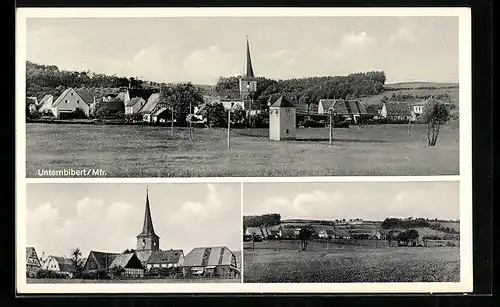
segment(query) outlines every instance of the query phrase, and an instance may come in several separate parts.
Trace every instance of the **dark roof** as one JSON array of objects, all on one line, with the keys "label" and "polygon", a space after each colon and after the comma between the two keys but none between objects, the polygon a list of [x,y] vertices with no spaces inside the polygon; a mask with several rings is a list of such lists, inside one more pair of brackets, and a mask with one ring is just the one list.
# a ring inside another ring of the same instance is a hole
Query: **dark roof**
[{"label": "dark roof", "polygon": [[94,98],[95,94],[90,91],[85,89],[77,89],[76,92],[82,99],[85,103],[90,104],[94,102]]},{"label": "dark roof", "polygon": [[146,199],[146,203],[144,219],[143,228],[142,232],[138,235],[138,237],[145,236],[156,236],[154,229],[152,220],[150,207],[148,194],[147,192]]},{"label": "dark roof", "polygon": [[128,91],[130,99],[137,97],[140,97],[144,99],[144,100],[148,100],[148,99],[153,93],[157,93],[158,91],[159,90],[151,89],[128,89]]},{"label": "dark roof", "polygon": [[254,73],[251,58],[250,53],[250,49],[248,39],[247,40],[247,47],[246,62],[246,66],[245,77],[248,78],[255,78]]},{"label": "dark roof", "polygon": [[59,270],[62,272],[70,272],[72,273],[76,271],[74,266],[71,260],[67,258],[58,256],[52,256],[57,262],[59,266]]},{"label": "dark roof", "polygon": [[128,253],[126,254],[121,254],[116,256],[109,267],[110,269],[113,268],[117,267],[126,268],[136,268],[143,269],[143,267],[140,261],[134,253]]},{"label": "dark roof", "polygon": [[29,256],[30,256],[33,252],[35,256],[37,256],[36,251],[34,247],[26,247],[26,258],[27,260]]},{"label": "dark roof", "polygon": [[411,112],[410,107],[408,103],[385,103],[386,108],[388,116],[389,115],[410,115]]},{"label": "dark roof", "polygon": [[158,93],[153,93],[155,94],[151,94],[149,98],[147,98],[147,101],[145,105],[141,108],[139,112],[142,114],[148,114],[154,111],[158,104],[160,99],[160,94]]},{"label": "dark roof", "polygon": [[142,100],[145,101],[142,97],[135,97],[131,99],[130,99],[126,106],[129,107],[131,107],[138,103],[138,102]]},{"label": "dark roof", "polygon": [[111,253],[95,251],[91,251],[88,258],[87,259],[86,264],[91,258],[94,259],[98,267],[98,269],[108,269],[111,264],[115,258],[117,256],[121,254],[115,253]]},{"label": "dark roof", "polygon": [[327,110],[331,108],[332,108],[335,113],[341,115],[350,115],[346,105],[345,101],[338,99],[320,99],[319,101],[319,105],[323,106],[323,110]]},{"label": "dark roof", "polygon": [[53,99],[53,95],[49,94],[46,94],[42,99],[41,101],[40,99],[39,105],[41,106],[47,102],[52,96]]},{"label": "dark roof", "polygon": [[158,251],[153,251],[149,258],[147,262],[153,264],[174,263],[178,263],[181,258],[183,255],[183,251],[181,250],[160,250]]},{"label": "dark roof", "polygon": [[101,101],[98,103],[102,106],[104,106],[113,111],[124,111],[124,106],[122,101],[113,99],[114,100],[108,101]]},{"label": "dark roof", "polygon": [[275,107],[286,108],[291,107],[295,108],[294,104],[289,101],[285,96],[280,96],[271,106],[271,107]]},{"label": "dark roof", "polygon": [[356,115],[367,114],[367,112],[364,105],[361,101],[357,100],[349,100],[344,103],[348,104],[352,114]]},{"label": "dark roof", "polygon": [[244,101],[244,109],[247,110],[259,110],[261,109],[261,105],[258,103],[254,101]]}]

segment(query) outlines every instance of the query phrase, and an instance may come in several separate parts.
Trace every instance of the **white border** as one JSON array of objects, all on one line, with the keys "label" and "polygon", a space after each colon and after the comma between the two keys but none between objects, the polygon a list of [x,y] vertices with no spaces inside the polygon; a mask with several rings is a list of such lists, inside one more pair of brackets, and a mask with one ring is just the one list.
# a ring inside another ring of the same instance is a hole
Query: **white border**
[{"label": "white border", "polygon": [[[424,293],[471,292],[473,283],[472,274],[472,161],[471,62],[471,17],[470,8],[98,8],[18,8],[16,18],[16,102],[25,101],[26,18],[86,18],[105,17],[109,18],[140,17],[256,17],[272,16],[274,17],[363,16],[455,16],[459,18],[459,35],[460,139],[460,176],[422,176],[414,177],[402,176],[380,177],[376,176],[336,177],[243,177],[221,178],[32,178],[26,179],[25,136],[26,132],[24,103],[16,103],[16,244],[17,293],[196,293],[280,293],[287,292],[310,293]],[[356,283],[342,284],[338,283],[304,284],[100,284],[27,284],[25,277],[25,241],[26,217],[25,196],[27,183],[72,182],[100,183],[111,182],[115,183],[206,182],[241,182],[243,192],[243,182],[375,182],[378,181],[390,182],[411,181],[460,181],[460,214],[461,226],[460,261],[461,281],[457,283]]]}]

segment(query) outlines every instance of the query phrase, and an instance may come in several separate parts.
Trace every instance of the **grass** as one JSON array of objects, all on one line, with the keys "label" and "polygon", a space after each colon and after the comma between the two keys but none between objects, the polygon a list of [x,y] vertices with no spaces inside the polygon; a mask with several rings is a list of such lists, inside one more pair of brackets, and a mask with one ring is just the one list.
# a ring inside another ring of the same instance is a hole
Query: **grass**
[{"label": "grass", "polygon": [[304,252],[298,252],[296,243],[290,241],[276,245],[272,241],[267,242],[257,242],[255,250],[244,250],[244,282],[253,283],[308,283],[321,282],[338,283],[361,282],[460,282],[460,272],[459,248],[455,247],[392,247],[376,248],[360,246],[340,245],[331,244],[327,249],[326,243],[312,242]]},{"label": "grass", "polygon": [[40,279],[28,278],[27,281],[28,284],[75,284],[73,283],[79,284],[84,283],[88,284],[99,283],[148,283],[240,283],[241,279],[237,278],[233,279],[206,278],[192,279],[150,279],[146,278],[136,279],[110,280],[100,280],[78,279]]},{"label": "grass", "polygon": [[408,136],[407,125],[380,125],[334,129],[333,147],[328,145],[328,128],[298,129],[296,141],[269,141],[267,129],[232,129],[231,134],[231,149],[227,149],[226,129],[194,129],[194,140],[190,142],[188,129],[178,128],[171,137],[169,127],[113,125],[53,124],[31,123],[27,125],[26,139],[27,157],[26,165],[28,177],[39,177],[37,170],[59,170],[71,168],[100,168],[106,172],[106,177],[160,177],[295,176],[322,176],[341,175],[345,176],[394,175],[459,175],[459,135],[457,125],[449,125],[442,128],[436,147],[427,147],[424,125],[412,125],[412,134]]}]

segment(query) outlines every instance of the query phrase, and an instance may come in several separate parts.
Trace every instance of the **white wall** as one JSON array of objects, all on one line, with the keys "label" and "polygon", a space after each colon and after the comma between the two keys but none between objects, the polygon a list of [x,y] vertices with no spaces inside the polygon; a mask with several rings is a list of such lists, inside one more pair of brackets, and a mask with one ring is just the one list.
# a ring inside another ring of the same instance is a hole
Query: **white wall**
[{"label": "white wall", "polygon": [[291,139],[295,139],[296,135],[296,119],[295,108],[279,108],[271,107],[270,112],[269,127],[270,139],[275,140]]}]

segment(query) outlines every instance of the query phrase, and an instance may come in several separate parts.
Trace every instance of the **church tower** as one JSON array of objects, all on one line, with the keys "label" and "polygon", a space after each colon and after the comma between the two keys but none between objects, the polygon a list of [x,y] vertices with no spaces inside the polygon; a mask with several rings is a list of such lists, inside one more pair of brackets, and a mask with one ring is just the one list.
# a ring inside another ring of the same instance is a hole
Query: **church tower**
[{"label": "church tower", "polygon": [[251,59],[249,43],[247,35],[246,50],[246,56],[245,71],[243,75],[239,80],[240,94],[242,100],[247,100],[253,98],[253,94],[257,91],[257,82],[254,73]]},{"label": "church tower", "polygon": [[147,190],[146,200],[146,204],[144,220],[142,232],[137,236],[137,251],[159,251],[159,236],[156,235],[154,229],[151,214],[150,206],[149,201],[148,192]]}]

